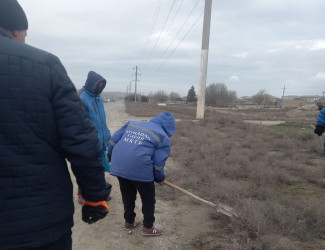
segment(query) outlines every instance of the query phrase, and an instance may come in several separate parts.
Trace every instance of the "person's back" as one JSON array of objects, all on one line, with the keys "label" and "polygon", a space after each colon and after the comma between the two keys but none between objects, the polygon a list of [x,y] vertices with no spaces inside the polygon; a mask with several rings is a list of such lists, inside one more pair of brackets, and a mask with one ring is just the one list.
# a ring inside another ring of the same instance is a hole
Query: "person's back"
[{"label": "person's back", "polygon": [[69,160],[77,181],[84,191],[84,197],[89,201],[95,202],[106,200],[108,193],[104,176],[96,130],[83,111],[75,88],[58,58],[50,53],[32,47],[14,39],[10,27],[6,27],[3,11],[10,10],[12,4],[19,6],[15,0],[0,0],[0,48],[0,178],[0,249],[22,249],[39,247],[58,240],[63,235],[70,232],[73,225],[73,217],[74,207],[72,197],[73,188],[65,157]]},{"label": "person's back", "polygon": [[[111,161],[111,174],[138,181],[154,181],[153,168],[155,166],[164,166],[164,160],[166,160],[169,155],[169,150],[171,143],[169,138],[164,130],[157,124],[153,122],[139,121],[130,121],[122,137],[114,147],[114,155]],[[159,151],[155,151],[158,147]],[[159,147],[162,147],[160,151]],[[112,140],[114,140],[113,136]]]},{"label": "person's back", "polygon": [[158,115],[148,122],[144,122],[130,121],[127,123],[114,134],[109,142],[108,153],[108,157],[111,158],[111,175],[116,176],[119,182],[124,208],[125,230],[131,230],[140,225],[140,222],[135,220],[136,215],[134,211],[137,191],[140,194],[142,203],[143,223],[143,235],[148,236],[157,236],[162,234],[162,230],[156,229],[153,225],[155,221],[154,211],[155,209],[155,187],[154,182],[161,182],[165,180],[164,169],[165,163],[170,154],[171,142],[169,138],[175,133],[176,128],[174,116],[171,113],[167,112]]}]

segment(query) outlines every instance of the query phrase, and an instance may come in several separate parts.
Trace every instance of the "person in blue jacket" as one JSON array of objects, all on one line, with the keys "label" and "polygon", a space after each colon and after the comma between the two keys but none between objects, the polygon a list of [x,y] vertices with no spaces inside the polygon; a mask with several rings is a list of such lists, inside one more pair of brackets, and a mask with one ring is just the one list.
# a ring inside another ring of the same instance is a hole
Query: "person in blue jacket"
[{"label": "person in blue jacket", "polygon": [[136,215],[134,211],[137,191],[139,192],[142,202],[143,224],[142,235],[162,235],[162,230],[154,228],[153,224],[155,220],[154,214],[155,206],[155,187],[154,182],[161,182],[165,180],[164,169],[165,163],[170,154],[171,142],[170,138],[175,132],[176,128],[174,116],[169,112],[158,115],[149,121],[129,121],[112,136],[109,142],[108,151],[108,158],[111,159],[111,175],[117,176],[119,182],[124,208],[125,230],[131,230],[141,224],[135,221]]},{"label": "person in blue jacket", "polygon": [[[106,171],[110,173],[110,167],[109,163],[106,158],[107,156],[107,150],[108,142],[111,136],[110,131],[106,123],[106,117],[104,105],[102,99],[100,95],[104,89],[106,85],[106,80],[102,76],[97,73],[93,71],[89,71],[86,81],[85,86],[83,86],[80,96],[84,107],[87,113],[89,118],[97,129],[98,133],[98,137],[100,144],[100,149],[102,153],[102,160]],[[83,203],[82,192],[80,188],[78,188],[78,200],[81,205]]]},{"label": "person in blue jacket", "polygon": [[[325,109],[322,109],[319,113],[317,119],[315,128],[314,133],[315,133],[319,136],[320,136],[324,133],[325,129]],[[324,153],[325,151],[325,140],[324,138],[323,147]]]}]

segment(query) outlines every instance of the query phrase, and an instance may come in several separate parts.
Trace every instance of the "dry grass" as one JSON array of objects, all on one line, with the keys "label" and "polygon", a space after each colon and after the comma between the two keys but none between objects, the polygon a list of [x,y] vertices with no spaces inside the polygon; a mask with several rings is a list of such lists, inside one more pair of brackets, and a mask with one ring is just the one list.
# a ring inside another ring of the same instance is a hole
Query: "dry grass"
[{"label": "dry grass", "polygon": [[160,113],[165,112],[172,112],[175,116],[176,118],[183,119],[194,119],[196,114],[196,106],[191,105],[179,104],[170,105],[164,106],[159,106],[155,103],[134,103],[130,102],[126,104],[126,112],[135,116],[149,117],[153,117]]},{"label": "dry grass", "polygon": [[[316,246],[320,234],[325,231],[325,178],[324,155],[322,147],[322,138],[315,135],[309,125],[314,123],[317,116],[317,111],[298,111],[292,110],[263,112],[241,111],[222,112],[212,110],[207,112],[204,120],[198,121],[183,119],[177,123],[177,131],[173,138],[172,159],[177,162],[178,168],[166,171],[167,179],[215,203],[224,202],[236,208],[244,220],[249,232],[254,232],[256,242],[264,249],[302,249],[304,245]],[[255,119],[267,120],[286,120],[287,124],[268,127],[243,122],[247,117]],[[194,113],[192,107],[181,110],[181,107],[172,111],[167,105],[166,110],[173,112],[176,117],[188,117],[192,119]],[[197,239],[196,243],[209,245],[202,236],[202,242]],[[149,108],[153,112],[158,110]]]}]

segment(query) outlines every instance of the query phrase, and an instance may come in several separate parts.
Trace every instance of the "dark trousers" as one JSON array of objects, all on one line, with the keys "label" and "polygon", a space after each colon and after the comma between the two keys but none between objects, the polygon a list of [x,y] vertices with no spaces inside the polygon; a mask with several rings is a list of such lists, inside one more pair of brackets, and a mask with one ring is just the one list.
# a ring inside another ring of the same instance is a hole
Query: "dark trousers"
[{"label": "dark trousers", "polygon": [[137,192],[138,191],[140,195],[142,203],[143,222],[143,226],[147,228],[151,228],[155,220],[154,214],[155,206],[155,187],[154,182],[141,182],[129,180],[124,178],[118,177],[123,202],[124,206],[124,215],[125,221],[132,224],[135,220],[136,214],[134,211],[135,207],[135,203]]},{"label": "dark trousers", "polygon": [[72,250],[72,239],[71,234],[72,236],[72,232],[70,229],[68,232],[64,234],[61,238],[54,242],[50,243],[50,244],[35,248],[29,249],[32,250]]}]

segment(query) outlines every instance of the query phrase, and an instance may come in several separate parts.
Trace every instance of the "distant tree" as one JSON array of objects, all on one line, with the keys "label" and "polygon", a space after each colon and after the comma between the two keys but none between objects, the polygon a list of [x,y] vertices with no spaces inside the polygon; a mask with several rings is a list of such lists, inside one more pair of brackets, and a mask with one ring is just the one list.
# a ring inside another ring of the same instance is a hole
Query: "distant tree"
[{"label": "distant tree", "polygon": [[[135,94],[131,94],[125,97],[126,102],[127,101],[130,102],[134,102],[135,100]],[[141,102],[140,101],[141,96],[138,94],[137,93],[136,100],[137,102]]]},{"label": "distant tree", "polygon": [[194,86],[191,86],[191,87],[188,92],[187,97],[187,102],[195,102],[197,101],[196,94]]},{"label": "distant tree", "polygon": [[126,101],[131,102],[129,101],[134,101],[134,94],[132,95],[127,95],[125,98]]},{"label": "distant tree", "polygon": [[236,102],[238,98],[237,95],[236,91],[230,91],[229,89],[228,93],[228,97],[230,102],[232,103]]},{"label": "distant tree", "polygon": [[206,89],[206,94],[205,99],[206,105],[213,106],[228,106],[228,105],[233,103],[237,100],[237,96],[236,91],[229,91],[227,87],[224,83],[211,83]]},{"label": "distant tree", "polygon": [[253,102],[258,104],[259,105],[264,104],[270,101],[271,101],[272,96],[268,94],[265,89],[261,89],[263,90],[259,90],[256,94],[251,97],[251,99]]},{"label": "distant tree", "polygon": [[168,95],[162,90],[160,90],[156,92],[151,96],[153,97],[151,97],[154,102],[166,102],[168,99]]},{"label": "distant tree", "polygon": [[179,94],[175,92],[171,92],[169,95],[169,100],[172,101],[181,101],[182,99]]},{"label": "distant tree", "polygon": [[141,102],[148,102],[149,101],[149,97],[142,95],[141,96]]}]

